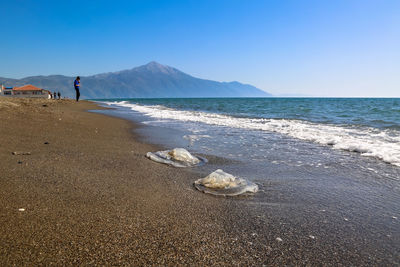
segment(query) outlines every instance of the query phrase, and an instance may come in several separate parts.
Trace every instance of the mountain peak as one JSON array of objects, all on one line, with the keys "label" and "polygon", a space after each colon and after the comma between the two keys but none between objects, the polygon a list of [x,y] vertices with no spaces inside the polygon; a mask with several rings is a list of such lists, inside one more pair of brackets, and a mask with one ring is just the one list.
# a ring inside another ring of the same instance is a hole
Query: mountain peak
[{"label": "mountain peak", "polygon": [[179,71],[167,65],[163,65],[155,61],[151,61],[145,65],[140,66],[136,68],[135,69],[139,71],[148,71],[154,73],[158,73],[173,74],[178,72]]},{"label": "mountain peak", "polygon": [[144,66],[153,67],[163,67],[165,66],[155,61],[152,61],[148,63]]}]

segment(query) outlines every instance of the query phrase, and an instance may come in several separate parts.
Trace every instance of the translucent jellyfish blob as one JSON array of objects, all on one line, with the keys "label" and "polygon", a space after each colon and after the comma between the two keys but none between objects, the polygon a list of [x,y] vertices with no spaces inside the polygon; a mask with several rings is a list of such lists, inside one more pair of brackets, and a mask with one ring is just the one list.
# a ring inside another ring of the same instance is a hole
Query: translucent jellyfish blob
[{"label": "translucent jellyfish blob", "polygon": [[174,148],[176,149],[154,152],[148,152],[145,156],[154,161],[176,167],[191,167],[201,165],[207,162],[207,159],[198,156],[194,156],[187,151],[186,149],[182,148]]},{"label": "translucent jellyfish blob", "polygon": [[247,193],[256,193],[258,190],[258,186],[251,182],[241,178],[239,178],[227,173],[220,169],[218,169],[210,174],[206,177],[195,181],[194,185],[199,191],[215,195],[230,196],[235,196]]}]

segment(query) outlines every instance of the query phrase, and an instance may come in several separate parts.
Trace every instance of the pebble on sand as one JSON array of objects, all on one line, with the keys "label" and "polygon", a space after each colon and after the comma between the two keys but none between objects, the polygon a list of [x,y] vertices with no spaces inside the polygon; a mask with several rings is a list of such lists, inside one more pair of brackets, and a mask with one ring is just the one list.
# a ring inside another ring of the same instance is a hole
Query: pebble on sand
[{"label": "pebble on sand", "polygon": [[25,211],[25,208],[20,208],[17,210],[21,212]]},{"label": "pebble on sand", "polygon": [[284,241],[279,237],[278,238],[277,236],[276,241],[280,242]]},{"label": "pebble on sand", "polygon": [[31,152],[25,152],[16,151],[12,152],[12,155],[31,155]]}]

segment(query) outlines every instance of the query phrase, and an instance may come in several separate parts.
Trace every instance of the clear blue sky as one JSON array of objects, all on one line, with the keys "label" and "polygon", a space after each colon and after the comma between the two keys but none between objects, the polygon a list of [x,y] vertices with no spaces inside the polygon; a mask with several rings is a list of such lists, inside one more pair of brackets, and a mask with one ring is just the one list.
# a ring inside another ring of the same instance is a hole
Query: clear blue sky
[{"label": "clear blue sky", "polygon": [[197,77],[221,81],[238,81],[251,84],[274,94],[300,94],[316,96],[400,96],[400,1],[338,0],[295,1],[275,0],[242,0],[144,1],[39,1],[24,1],[14,0],[1,2],[0,77],[19,78],[34,75],[62,74],[67,75],[87,75],[132,68],[153,61],[172,66]]}]

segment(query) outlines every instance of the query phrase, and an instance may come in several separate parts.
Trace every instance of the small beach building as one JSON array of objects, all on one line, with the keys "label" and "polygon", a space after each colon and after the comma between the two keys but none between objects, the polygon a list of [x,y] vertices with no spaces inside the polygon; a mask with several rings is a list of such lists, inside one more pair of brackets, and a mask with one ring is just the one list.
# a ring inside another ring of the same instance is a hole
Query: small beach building
[{"label": "small beach building", "polygon": [[11,89],[11,94],[6,94],[7,89],[6,91],[5,89],[3,95],[11,95],[15,97],[24,97],[43,98],[51,98],[49,92],[49,91],[36,87],[32,85],[28,84],[20,87],[16,87]]},{"label": "small beach building", "polygon": [[0,95],[10,96],[13,95],[13,87],[4,87],[4,85],[1,85],[0,91]]}]

